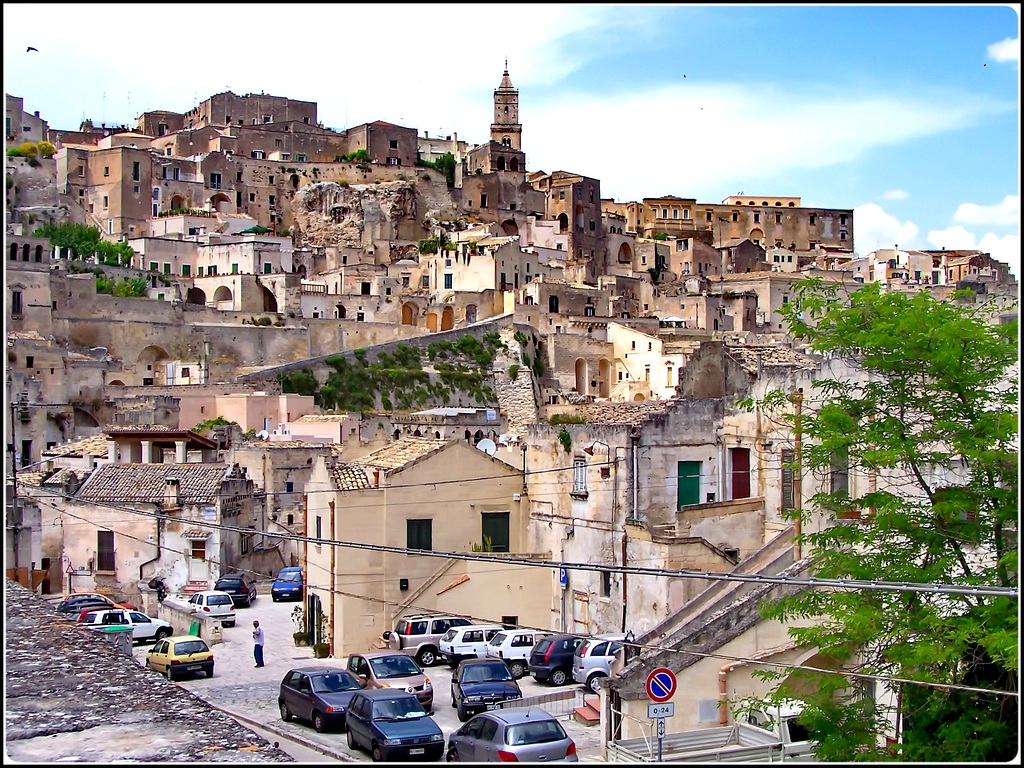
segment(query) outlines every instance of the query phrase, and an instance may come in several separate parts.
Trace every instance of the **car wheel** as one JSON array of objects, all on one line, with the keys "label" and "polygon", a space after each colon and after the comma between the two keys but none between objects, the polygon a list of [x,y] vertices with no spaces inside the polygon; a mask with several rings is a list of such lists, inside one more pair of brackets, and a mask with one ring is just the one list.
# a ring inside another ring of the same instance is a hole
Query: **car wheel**
[{"label": "car wheel", "polygon": [[173,682],[176,679],[169,664],[166,669],[166,676],[168,680]]},{"label": "car wheel", "polygon": [[469,718],[469,714],[461,704],[457,704],[457,715],[460,722],[466,722]]},{"label": "car wheel", "polygon": [[600,689],[600,679],[605,675],[597,674],[593,674],[588,678],[587,683],[587,687],[591,692],[595,693],[599,693]]},{"label": "car wheel", "polygon": [[446,757],[446,762],[459,762],[460,760],[457,748],[453,747],[448,750]]},{"label": "car wheel", "polygon": [[549,679],[549,683],[554,686],[560,686],[565,684],[568,678],[568,677],[565,671],[561,669],[556,669],[552,671]]},{"label": "car wheel", "polygon": [[314,711],[311,719],[315,730],[319,733],[324,733],[327,729],[327,723],[323,714],[317,711]]},{"label": "car wheel", "polygon": [[154,643],[159,641],[167,637],[171,636],[172,630],[168,628],[162,628],[155,633]]},{"label": "car wheel", "polygon": [[278,596],[274,594],[272,594],[272,601],[274,602],[278,602],[279,600]]},{"label": "car wheel", "polygon": [[351,729],[348,729],[346,736],[347,744],[350,749],[354,751],[358,751],[358,745],[352,733]]},{"label": "car wheel", "polygon": [[279,706],[280,714],[282,721],[287,722],[292,721],[292,715],[288,709],[287,704],[283,700],[279,701]]},{"label": "car wheel", "polygon": [[207,678],[212,678],[214,675],[214,666],[215,665],[211,664],[207,673]]},{"label": "car wheel", "polygon": [[423,667],[432,667],[437,661],[436,651],[431,647],[427,647],[420,650],[416,657],[422,668]]},{"label": "car wheel", "polygon": [[386,759],[385,753],[379,744],[374,743],[371,747],[371,757],[374,762],[384,762]]},{"label": "car wheel", "polygon": [[527,671],[527,665],[522,661],[513,661],[509,663],[509,668],[513,678],[518,679],[523,677]]}]

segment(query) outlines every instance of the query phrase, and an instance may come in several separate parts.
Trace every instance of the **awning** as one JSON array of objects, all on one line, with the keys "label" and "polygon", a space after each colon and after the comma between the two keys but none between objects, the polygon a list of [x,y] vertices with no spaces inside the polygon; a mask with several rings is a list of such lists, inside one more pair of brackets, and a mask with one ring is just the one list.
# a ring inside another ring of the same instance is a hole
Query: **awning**
[{"label": "awning", "polygon": [[196,528],[185,530],[182,534],[182,538],[190,540],[205,540],[211,535],[211,531]]}]

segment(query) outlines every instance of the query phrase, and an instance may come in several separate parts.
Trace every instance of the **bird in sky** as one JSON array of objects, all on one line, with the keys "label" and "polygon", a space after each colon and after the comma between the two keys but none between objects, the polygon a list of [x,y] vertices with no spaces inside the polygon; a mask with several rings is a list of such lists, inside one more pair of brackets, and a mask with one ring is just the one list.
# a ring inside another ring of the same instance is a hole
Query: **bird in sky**
[{"label": "bird in sky", "polygon": [[38,49],[34,47],[30,46],[28,46],[26,52],[34,51],[38,52]]}]

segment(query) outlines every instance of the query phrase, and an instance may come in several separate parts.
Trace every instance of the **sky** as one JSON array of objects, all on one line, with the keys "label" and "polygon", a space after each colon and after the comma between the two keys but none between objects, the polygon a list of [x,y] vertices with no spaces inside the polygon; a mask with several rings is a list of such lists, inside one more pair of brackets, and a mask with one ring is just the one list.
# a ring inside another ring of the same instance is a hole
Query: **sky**
[{"label": "sky", "polygon": [[130,125],[147,110],[186,111],[217,92],[261,93],[317,102],[320,122],[338,130],[379,119],[479,144],[489,138],[493,95],[506,65],[518,95],[528,171],[569,171],[600,179],[602,196],[621,202],[668,194],[716,203],[731,195],[798,196],[806,207],[854,209],[854,249],[863,256],[879,248],[980,249],[1020,270],[1020,8],[1012,5],[519,5],[183,4],[47,5],[44,22],[37,4],[4,3],[4,88],[56,128],[76,129],[83,120]]}]

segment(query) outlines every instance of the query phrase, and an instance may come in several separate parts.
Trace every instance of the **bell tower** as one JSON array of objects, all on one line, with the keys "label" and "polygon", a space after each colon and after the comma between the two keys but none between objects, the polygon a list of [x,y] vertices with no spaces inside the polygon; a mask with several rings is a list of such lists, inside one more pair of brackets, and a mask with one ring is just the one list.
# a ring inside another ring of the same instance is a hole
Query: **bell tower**
[{"label": "bell tower", "polygon": [[521,142],[522,125],[518,122],[519,97],[518,92],[513,86],[509,77],[506,60],[502,79],[498,88],[494,92],[494,120],[491,126],[491,140],[497,143],[502,144],[518,151],[522,151]]}]

